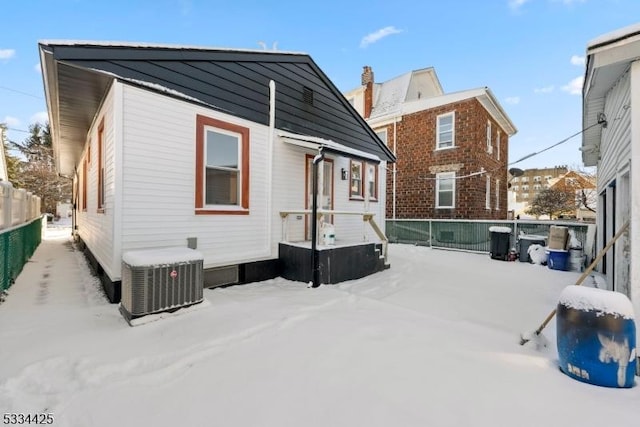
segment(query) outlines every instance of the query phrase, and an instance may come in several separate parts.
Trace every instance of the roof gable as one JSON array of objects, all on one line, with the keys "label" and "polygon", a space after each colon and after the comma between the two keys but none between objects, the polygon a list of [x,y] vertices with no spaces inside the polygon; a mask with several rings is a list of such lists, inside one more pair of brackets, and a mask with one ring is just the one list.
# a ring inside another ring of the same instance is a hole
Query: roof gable
[{"label": "roof gable", "polygon": [[[276,85],[276,104],[275,125],[278,129],[335,141],[353,149],[372,153],[384,160],[394,161],[394,156],[316,64],[308,54],[283,52],[219,49],[123,43],[119,44],[83,42],[42,42],[40,47],[47,98],[55,139],[64,144],[83,144],[91,122],[87,116],[95,114],[105,90],[113,79],[195,103],[265,125],[269,123],[269,83],[272,79]],[[74,132],[70,123],[76,115],[83,116],[81,125]],[[82,111],[74,111],[73,105],[84,104]]]}]

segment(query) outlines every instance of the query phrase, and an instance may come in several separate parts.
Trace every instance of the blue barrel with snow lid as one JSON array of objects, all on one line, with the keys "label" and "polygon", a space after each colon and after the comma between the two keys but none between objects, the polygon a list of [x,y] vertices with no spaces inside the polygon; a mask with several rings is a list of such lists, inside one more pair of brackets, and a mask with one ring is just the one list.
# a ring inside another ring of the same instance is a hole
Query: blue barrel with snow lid
[{"label": "blue barrel with snow lid", "polygon": [[571,285],[564,289],[560,296],[557,311],[557,344],[560,370],[576,380],[596,385],[609,387],[628,388],[633,386],[636,367],[636,331],[632,304],[626,296],[620,293],[593,288]]}]

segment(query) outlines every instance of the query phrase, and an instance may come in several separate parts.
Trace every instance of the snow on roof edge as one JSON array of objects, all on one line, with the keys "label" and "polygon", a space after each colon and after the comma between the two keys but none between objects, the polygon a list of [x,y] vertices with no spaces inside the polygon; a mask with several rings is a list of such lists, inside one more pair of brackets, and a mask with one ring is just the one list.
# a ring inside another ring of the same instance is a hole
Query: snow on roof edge
[{"label": "snow on roof edge", "polygon": [[603,45],[612,43],[617,41],[640,33],[640,23],[636,23],[625,27],[620,28],[615,30],[601,35],[591,40],[587,44],[587,50]]},{"label": "snow on roof edge", "polygon": [[251,53],[284,54],[291,55],[309,55],[305,52],[276,50],[236,48],[193,45],[169,44],[145,42],[109,41],[81,40],[62,39],[45,39],[37,41],[40,44],[50,46],[85,46],[108,47],[154,48],[171,49],[177,50],[181,49],[186,50],[221,51]]}]

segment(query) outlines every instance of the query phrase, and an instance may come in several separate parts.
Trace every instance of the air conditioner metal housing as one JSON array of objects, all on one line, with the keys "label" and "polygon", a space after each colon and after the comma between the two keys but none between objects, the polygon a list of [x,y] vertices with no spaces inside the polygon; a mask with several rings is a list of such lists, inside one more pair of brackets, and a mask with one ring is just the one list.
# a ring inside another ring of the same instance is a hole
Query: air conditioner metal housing
[{"label": "air conditioner metal housing", "polygon": [[130,251],[123,254],[121,283],[122,295],[120,310],[122,314],[128,322],[136,318],[155,313],[171,311],[201,302],[203,298],[203,255],[198,251],[183,247],[164,248]]}]

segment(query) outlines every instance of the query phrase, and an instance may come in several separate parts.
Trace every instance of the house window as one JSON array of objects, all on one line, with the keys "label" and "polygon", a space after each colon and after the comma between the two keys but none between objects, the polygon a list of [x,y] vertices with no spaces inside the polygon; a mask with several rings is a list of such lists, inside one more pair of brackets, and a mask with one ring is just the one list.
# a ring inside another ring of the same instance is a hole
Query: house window
[{"label": "house window", "polygon": [[87,183],[88,179],[87,170],[87,160],[86,157],[84,163],[83,161],[82,170],[82,211],[86,211],[87,209]]},{"label": "house window", "polygon": [[249,214],[249,130],[250,129],[197,114],[196,123],[196,195],[195,202],[196,214]]},{"label": "house window", "polygon": [[521,182],[528,182],[528,177],[526,176],[522,177],[521,178]]},{"label": "house window", "polygon": [[519,190],[519,186],[515,185],[517,186],[512,186],[512,191],[518,192],[517,191]]},{"label": "house window", "polygon": [[527,193],[523,193],[522,196],[524,199],[528,199],[529,198],[529,194]]},{"label": "house window", "polygon": [[363,188],[363,162],[351,160],[350,163],[350,198],[362,199],[364,197]]},{"label": "house window", "polygon": [[98,129],[97,145],[98,155],[98,181],[97,204],[97,213],[104,213],[105,187],[105,156],[104,149],[105,151],[104,140],[104,119],[103,119]]},{"label": "house window", "polygon": [[536,191],[541,189],[541,185],[537,184],[536,183],[533,187],[534,191],[535,189]]},{"label": "house window", "polygon": [[376,164],[372,164],[366,163],[367,177],[367,186],[368,196],[370,200],[377,200],[378,174],[378,169]]},{"label": "house window", "polygon": [[528,191],[529,189],[529,185],[523,185],[522,188],[523,191]]},{"label": "house window", "polygon": [[486,178],[486,182],[485,201],[486,209],[491,209],[490,201],[491,183],[491,179],[489,175],[487,175]]},{"label": "house window", "polygon": [[440,173],[436,174],[436,208],[455,208],[455,172],[447,172],[445,173]]},{"label": "house window", "polygon": [[496,202],[495,209],[498,210],[500,209],[500,202],[499,204],[500,198],[499,190],[500,188],[500,180],[497,179],[495,183],[495,192]]},{"label": "house window", "polygon": [[377,131],[376,130],[376,134],[385,145],[388,145],[387,138],[387,130],[385,129]]},{"label": "house window", "polygon": [[518,177],[513,177],[511,181],[515,183],[519,182],[518,181]]},{"label": "house window", "polygon": [[455,139],[455,112],[445,114],[437,116],[437,122],[436,149],[443,149],[450,148],[454,147]]},{"label": "house window", "polygon": [[534,182],[541,182],[541,176],[534,176]]},{"label": "house window", "polygon": [[500,160],[501,149],[500,146],[501,134],[500,130],[497,131],[496,140],[497,159],[498,160]]},{"label": "house window", "polygon": [[491,154],[493,150],[492,145],[491,134],[492,136],[492,126],[490,121],[488,121],[487,123],[486,134],[487,153]]}]

